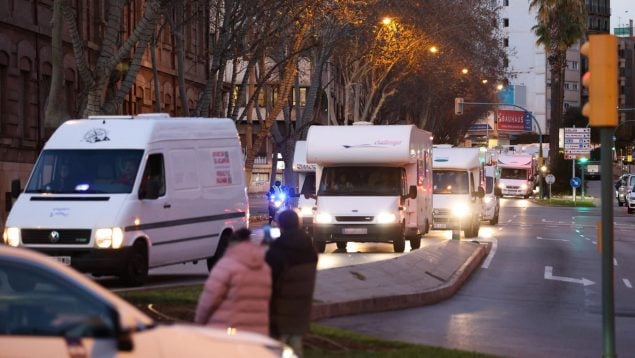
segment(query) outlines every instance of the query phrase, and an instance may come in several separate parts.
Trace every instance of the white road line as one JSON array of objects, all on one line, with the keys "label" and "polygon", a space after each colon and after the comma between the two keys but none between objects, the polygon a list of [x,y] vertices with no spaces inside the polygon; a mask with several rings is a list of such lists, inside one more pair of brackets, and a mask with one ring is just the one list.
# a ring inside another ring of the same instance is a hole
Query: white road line
[{"label": "white road line", "polygon": [[617,259],[615,258],[613,259],[614,263],[614,266],[618,266]]},{"label": "white road line", "polygon": [[631,288],[632,288],[632,286],[630,280],[625,278],[624,280],[623,278],[623,281],[626,287]]},{"label": "white road line", "polygon": [[503,230],[503,227],[499,227],[498,229],[499,231]]},{"label": "white road line", "polygon": [[579,279],[557,276],[553,276],[553,268],[550,266],[545,266],[544,277],[544,279],[550,280],[554,280],[566,282],[582,284],[582,285],[586,286],[595,284],[596,283],[592,281],[585,278]]},{"label": "white road line", "polygon": [[591,242],[595,245],[597,245],[597,241],[593,241]]},{"label": "white road line", "polygon": [[535,238],[539,240],[556,241],[563,241],[567,242],[570,240],[564,239],[555,239],[545,238],[538,236]]},{"label": "white road line", "polygon": [[492,238],[492,248],[491,248],[489,253],[481,267],[482,268],[487,269],[492,261],[497,250],[498,242],[497,238]]},{"label": "white road line", "polygon": [[510,219],[506,222],[509,223],[510,223],[514,220],[512,219]]},{"label": "white road line", "polygon": [[549,221],[543,218],[541,221],[545,223],[551,223],[554,221]]}]

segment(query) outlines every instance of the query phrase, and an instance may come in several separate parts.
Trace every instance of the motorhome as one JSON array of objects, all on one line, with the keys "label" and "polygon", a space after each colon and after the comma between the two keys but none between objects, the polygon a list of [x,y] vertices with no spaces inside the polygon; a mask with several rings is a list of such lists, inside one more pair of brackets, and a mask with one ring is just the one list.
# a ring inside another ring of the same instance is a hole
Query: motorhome
[{"label": "motorhome", "polygon": [[292,169],[298,176],[298,190],[295,192],[298,193],[297,208],[298,214],[302,221],[302,225],[307,231],[311,232],[313,221],[313,208],[316,202],[315,198],[316,192],[316,165],[307,163],[306,158],[306,141],[296,141]]},{"label": "motorhome", "polygon": [[481,152],[479,148],[461,148],[444,146],[433,148],[433,229],[440,230],[452,230],[463,231],[466,238],[478,236],[483,207],[481,202],[485,191],[481,185],[483,178],[481,162]]},{"label": "motorhome", "polygon": [[497,225],[499,220],[501,190],[498,186],[500,178],[500,172],[495,165],[486,165],[484,168],[484,191],[482,220],[487,221],[491,225]]},{"label": "motorhome", "polygon": [[248,224],[248,205],[241,147],[235,124],[229,119],[171,118],[166,114],[145,114],[136,116],[102,116],[64,122],[46,143],[34,167],[24,191],[20,194],[15,183],[13,193],[17,199],[9,214],[3,234],[4,242],[9,245],[26,247],[46,254],[81,271],[101,275],[117,275],[130,285],[141,285],[146,278],[149,268],[185,262],[207,261],[209,269],[222,254],[233,231]]},{"label": "motorhome", "polygon": [[308,132],[306,148],[306,162],[316,164],[317,200],[313,226],[315,247],[318,251],[324,252],[326,243],[335,242],[339,249],[345,249],[347,242],[391,242],[395,252],[404,252],[405,240],[409,241],[412,249],[420,248],[421,236],[428,231],[432,218],[431,134],[412,125],[375,125],[359,124],[351,126],[312,126]]},{"label": "motorhome", "polygon": [[497,159],[497,165],[500,171],[500,182],[499,186],[502,191],[502,195],[513,196],[521,196],[527,199],[532,194],[535,187],[536,163],[535,158],[529,154],[500,154]]}]

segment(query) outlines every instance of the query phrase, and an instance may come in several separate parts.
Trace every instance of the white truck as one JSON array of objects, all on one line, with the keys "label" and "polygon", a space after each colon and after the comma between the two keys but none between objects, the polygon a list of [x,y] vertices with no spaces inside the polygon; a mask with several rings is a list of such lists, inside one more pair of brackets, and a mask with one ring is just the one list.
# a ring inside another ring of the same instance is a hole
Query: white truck
[{"label": "white truck", "polygon": [[315,196],[316,194],[316,164],[309,164],[306,160],[306,141],[296,141],[292,168],[298,175],[298,190],[295,192],[298,193],[297,208],[298,214],[302,221],[302,225],[308,232],[312,232],[313,216],[313,208],[316,202]]},{"label": "white truck", "polygon": [[324,252],[326,243],[336,242],[338,249],[345,249],[347,242],[391,242],[395,252],[403,252],[408,239],[412,249],[420,248],[421,236],[427,232],[432,219],[432,209],[431,134],[412,125],[371,125],[363,122],[368,125],[336,126],[311,126],[307,138],[307,162],[317,164],[316,178],[318,185],[316,208],[313,221],[314,245],[319,252]]},{"label": "white truck", "polygon": [[532,194],[535,187],[536,163],[534,156],[527,154],[500,154],[497,159],[497,166],[500,171],[500,186],[503,196],[521,196],[527,199]]},{"label": "white truck", "polygon": [[166,114],[145,114],[137,116],[103,116],[67,121],[58,128],[44,146],[23,192],[19,193],[19,184],[16,180],[13,194],[17,199],[8,217],[3,235],[5,244],[29,248],[49,255],[61,262],[81,271],[101,275],[119,275],[127,284],[140,285],[146,279],[149,268],[185,262],[207,261],[209,269],[222,254],[233,231],[248,224],[248,204],[241,147],[235,123],[229,119],[189,118],[171,118]]},{"label": "white truck", "polygon": [[461,148],[444,146],[433,148],[433,230],[454,230],[463,231],[466,238],[478,236],[483,207],[481,202],[485,191],[481,185],[483,178],[481,160],[480,162],[481,153],[479,148]]}]

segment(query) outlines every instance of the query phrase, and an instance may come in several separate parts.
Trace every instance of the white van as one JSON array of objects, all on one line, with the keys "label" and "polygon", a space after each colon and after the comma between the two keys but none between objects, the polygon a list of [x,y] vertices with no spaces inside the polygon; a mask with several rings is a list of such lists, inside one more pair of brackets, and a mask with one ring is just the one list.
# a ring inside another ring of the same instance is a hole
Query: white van
[{"label": "white van", "polygon": [[313,208],[316,203],[315,194],[316,196],[316,165],[307,163],[306,158],[306,141],[296,141],[292,168],[298,175],[298,190],[295,192],[298,193],[297,208],[298,214],[302,221],[302,225],[308,232],[312,232],[313,216]]},{"label": "white van", "polygon": [[456,230],[463,231],[466,238],[478,236],[482,214],[482,200],[484,193],[482,186],[481,153],[479,148],[434,147],[433,152],[433,229],[442,230]]},{"label": "white van", "polygon": [[4,242],[12,246],[23,246],[49,255],[81,271],[101,275],[118,275],[129,284],[140,285],[146,279],[149,268],[191,261],[207,260],[208,268],[221,256],[233,230],[248,225],[248,202],[245,184],[241,146],[235,125],[230,119],[171,118],[166,114],[146,114],[137,116],[103,116],[65,122],[58,128],[44,147],[35,165],[25,189],[19,196],[9,214],[3,235]]},{"label": "white van", "polygon": [[308,132],[306,154],[307,163],[317,163],[316,178],[318,185],[316,208],[313,222],[314,242],[318,252],[324,252],[326,243],[334,241],[339,249],[345,249],[347,242],[391,242],[395,252],[404,252],[405,240],[409,240],[412,250],[420,247],[421,235],[427,233],[432,219],[431,134],[412,125],[359,125],[345,126],[311,126]]},{"label": "white van", "polygon": [[485,191],[483,199],[483,209],[482,220],[487,221],[491,225],[498,225],[500,208],[500,196],[502,196],[501,190],[498,186],[500,177],[500,173],[497,167],[493,165],[484,166]]}]

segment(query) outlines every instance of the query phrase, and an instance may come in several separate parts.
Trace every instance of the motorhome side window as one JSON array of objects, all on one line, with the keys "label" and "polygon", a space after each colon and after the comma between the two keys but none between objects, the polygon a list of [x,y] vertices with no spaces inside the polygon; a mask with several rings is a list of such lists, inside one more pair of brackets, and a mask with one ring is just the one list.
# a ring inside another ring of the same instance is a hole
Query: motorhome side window
[{"label": "motorhome side window", "polygon": [[141,158],[143,154],[143,150],[109,150],[105,149],[93,150],[47,150],[43,151],[35,166],[32,176],[26,188],[25,193],[81,194],[116,194],[131,193],[136,179]]},{"label": "motorhome side window", "polygon": [[396,196],[401,195],[404,190],[403,185],[403,168],[397,167],[361,167],[363,166],[343,167],[330,167],[324,168],[321,179],[318,195],[351,196],[383,195],[390,196]]},{"label": "motorhome side window", "polygon": [[164,160],[162,154],[151,154],[148,158],[144,172],[142,182],[140,188],[140,192],[145,192],[144,194],[150,191],[156,191],[156,196],[159,197],[164,196],[166,191],[165,179]]},{"label": "motorhome side window", "polygon": [[470,182],[467,172],[463,171],[441,170],[435,170],[433,172],[433,194],[468,194]]},{"label": "motorhome side window", "polygon": [[301,189],[301,194],[314,194],[316,190],[316,182],[315,184],[316,178],[315,173],[307,173],[305,180]]}]

